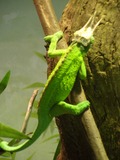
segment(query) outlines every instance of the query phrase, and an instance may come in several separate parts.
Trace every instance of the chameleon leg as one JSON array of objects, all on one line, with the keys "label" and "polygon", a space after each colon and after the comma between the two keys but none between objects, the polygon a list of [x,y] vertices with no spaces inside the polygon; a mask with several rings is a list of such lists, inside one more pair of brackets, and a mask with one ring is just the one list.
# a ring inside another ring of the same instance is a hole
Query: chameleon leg
[{"label": "chameleon leg", "polygon": [[51,42],[50,43],[48,51],[48,55],[51,57],[60,56],[64,54],[65,54],[67,49],[56,49],[58,41],[63,37],[63,32],[61,31],[56,32],[55,34],[46,36],[45,38],[44,36],[44,40],[47,42]]},{"label": "chameleon leg", "polygon": [[86,74],[86,69],[84,61],[81,61],[81,66],[79,72],[80,79],[83,80],[86,78],[87,72]]},{"label": "chameleon leg", "polygon": [[50,111],[50,115],[54,117],[59,116],[65,114],[79,115],[80,114],[86,110],[90,105],[90,102],[86,100],[86,101],[81,102],[75,105],[67,103],[63,101],[60,102],[53,107]]},{"label": "chameleon leg", "polygon": [[59,31],[57,32],[52,35],[45,36],[44,39],[46,42],[51,42],[53,38],[55,42],[56,41],[57,41],[63,37],[63,32],[61,31]]}]

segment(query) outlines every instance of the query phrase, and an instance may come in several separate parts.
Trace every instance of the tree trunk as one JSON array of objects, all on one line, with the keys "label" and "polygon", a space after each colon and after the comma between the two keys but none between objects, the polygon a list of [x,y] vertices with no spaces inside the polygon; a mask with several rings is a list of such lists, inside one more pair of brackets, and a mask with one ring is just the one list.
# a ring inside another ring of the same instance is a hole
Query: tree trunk
[{"label": "tree trunk", "polygon": [[[115,20],[112,20],[117,17],[119,10],[117,4],[119,2],[111,1],[107,1],[103,2],[99,0],[97,2],[94,0],[89,1],[87,0],[70,0],[64,12],[60,22],[60,26],[64,33],[68,43],[68,45],[70,41],[74,32],[82,27],[86,23],[89,18],[94,12],[96,10],[97,14],[96,19],[97,22],[104,14],[105,18],[104,19],[96,31],[95,34],[96,41],[88,55],[86,59],[86,63],[88,72],[87,80],[82,82],[88,98],[92,105],[92,109],[95,116],[97,122],[100,122],[101,126],[101,133],[103,137],[110,159],[117,159],[117,153],[110,154],[110,150],[109,147],[111,142],[111,138],[114,137],[115,150],[120,148],[116,145],[120,143],[117,137],[119,133],[118,119],[112,118],[112,124],[111,121],[111,109],[109,110],[107,102],[111,105],[117,103],[116,107],[115,105],[116,110],[119,106],[118,100],[119,92],[119,84],[113,83],[116,74],[116,81],[119,82],[120,78],[118,74],[119,70],[118,71],[119,64],[118,66],[119,59],[118,48],[117,43],[119,40],[115,42],[115,38],[118,39],[118,31],[115,30],[115,27],[119,26]],[[60,133],[62,144],[61,152],[58,159],[63,160],[101,160],[106,160],[108,159],[105,152],[101,142],[100,136],[93,119],[90,109],[81,116],[73,116],[69,115],[61,116],[57,118],[57,122]],[[50,0],[34,0],[45,34],[52,34],[60,29],[56,21],[56,17],[55,17],[50,5]],[[83,95],[79,94],[81,91],[81,86],[77,77],[74,88],[70,95],[68,99],[70,102],[75,103],[81,99],[85,99]],[[55,62],[48,59],[49,65],[50,63],[49,71],[54,67],[53,62]],[[105,115],[109,115],[104,123],[101,123],[101,118],[103,121],[105,116],[100,116],[103,114]],[[106,37],[109,32],[108,28],[113,31],[110,31],[111,39]],[[117,102],[111,98],[111,102],[107,99],[109,96],[117,99]],[[66,47],[65,40],[60,47],[61,48]],[[110,86],[109,91],[104,87]],[[113,71],[116,70],[115,74],[113,78]],[[110,124],[106,128],[106,123]],[[115,132],[109,132],[110,130],[113,131],[114,128]],[[107,134],[109,136],[103,136]],[[108,13],[112,13],[111,15]],[[114,42],[112,45],[112,41]],[[109,57],[111,58],[109,61]],[[114,91],[110,89],[114,89]]]},{"label": "tree trunk", "polygon": [[[66,38],[69,44],[71,39],[74,32],[82,27],[87,21],[92,14],[96,11],[96,22],[102,17],[104,18],[99,26],[96,30],[94,35],[95,39],[95,43],[89,52],[87,58],[85,59],[87,68],[87,79],[82,82],[87,98],[91,103],[91,108],[95,118],[100,130],[108,155],[111,160],[119,160],[120,146],[120,45],[119,47],[120,41],[120,23],[119,19],[120,13],[120,1],[114,0],[116,1],[107,0],[109,1],[100,0],[96,1],[94,0],[88,1],[90,0],[70,0],[61,18],[60,25],[62,29],[66,35]],[[78,121],[75,118],[71,119],[71,124],[77,124],[69,130],[74,133],[76,137],[71,137],[72,133],[68,133],[69,137],[64,144],[68,143],[67,147],[68,152],[72,152],[72,146],[70,139],[72,139],[74,147],[75,145],[79,145],[79,150],[83,150],[83,146],[81,149],[79,143],[75,144],[78,140],[85,138],[81,132],[85,129],[78,129],[76,134],[76,127],[79,128],[81,127],[77,125]],[[65,116],[63,120],[60,121],[60,128],[65,128],[61,130],[65,130],[67,122],[65,122],[66,118]],[[76,151],[73,157],[80,151]],[[82,143],[86,146],[87,142]],[[90,152],[89,158],[92,157]],[[86,159],[85,157],[83,158],[80,159]],[[72,159],[71,157],[67,159]]]}]

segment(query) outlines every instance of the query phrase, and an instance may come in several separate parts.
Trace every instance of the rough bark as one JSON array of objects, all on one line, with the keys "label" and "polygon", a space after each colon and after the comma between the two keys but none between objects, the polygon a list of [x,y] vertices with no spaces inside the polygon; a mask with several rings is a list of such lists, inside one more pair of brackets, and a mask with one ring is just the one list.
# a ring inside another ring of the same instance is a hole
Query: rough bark
[{"label": "rough bark", "polygon": [[111,0],[103,1],[105,0],[97,0],[99,1],[93,0],[90,1],[86,0],[71,0],[64,11],[60,24],[62,28],[66,34],[66,38],[69,42],[71,38],[72,33],[82,27],[86,22],[92,13],[96,10],[97,15],[96,16],[96,22],[103,16],[104,18],[99,26],[95,32],[94,36],[95,38],[95,42],[91,50],[90,50],[86,59],[87,73],[87,80],[82,82],[83,86],[84,86],[85,92],[92,105],[92,110],[95,118],[100,130],[108,154],[110,159],[117,160],[119,159],[120,145],[120,44],[120,23],[119,19],[120,13],[120,1],[118,0],[113,1]]}]

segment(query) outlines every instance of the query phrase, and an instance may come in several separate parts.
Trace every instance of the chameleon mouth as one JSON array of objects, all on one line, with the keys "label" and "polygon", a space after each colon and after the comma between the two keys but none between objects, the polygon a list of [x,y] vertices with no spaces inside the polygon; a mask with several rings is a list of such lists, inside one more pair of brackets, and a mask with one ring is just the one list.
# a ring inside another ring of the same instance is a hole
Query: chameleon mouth
[{"label": "chameleon mouth", "polygon": [[74,42],[82,43],[85,47],[86,46],[91,42],[91,38],[93,37],[93,33],[97,27],[100,23],[102,19],[102,18],[94,25],[95,18],[96,13],[96,11],[89,19],[85,25],[79,30],[74,33],[74,36],[72,40]]}]

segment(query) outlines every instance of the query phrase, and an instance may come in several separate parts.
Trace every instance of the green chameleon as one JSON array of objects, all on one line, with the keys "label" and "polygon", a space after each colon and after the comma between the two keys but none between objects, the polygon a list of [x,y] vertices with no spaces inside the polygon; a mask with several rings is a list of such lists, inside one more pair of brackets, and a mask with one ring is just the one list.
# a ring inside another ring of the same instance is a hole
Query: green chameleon
[{"label": "green chameleon", "polygon": [[21,144],[17,146],[10,146],[8,142],[4,141],[0,141],[0,149],[7,151],[20,151],[26,148],[32,144],[45,130],[49,125],[53,118],[53,117],[58,116],[65,114],[69,114],[78,115],[84,112],[90,105],[89,101],[84,101],[75,105],[71,104],[69,104],[64,101],[70,93],[74,85],[77,74],[79,74],[80,78],[80,79],[84,79],[86,76],[86,70],[83,58],[87,53],[87,52],[94,40],[93,36],[93,32],[100,22],[99,20],[96,25],[92,26],[93,24],[94,16],[91,16],[90,18],[83,28],[75,32],[74,35],[72,42],[68,48],[66,49],[60,49],[56,50],[56,47],[58,42],[62,37],[64,32],[60,31],[59,31],[52,35],[49,35],[44,38],[45,41],[50,43],[50,45],[48,51],[48,55],[52,57],[57,56],[61,56],[60,60],[59,61],[54,69],[48,78],[47,82],[43,91],[40,101],[38,105],[38,125],[32,137]]}]

